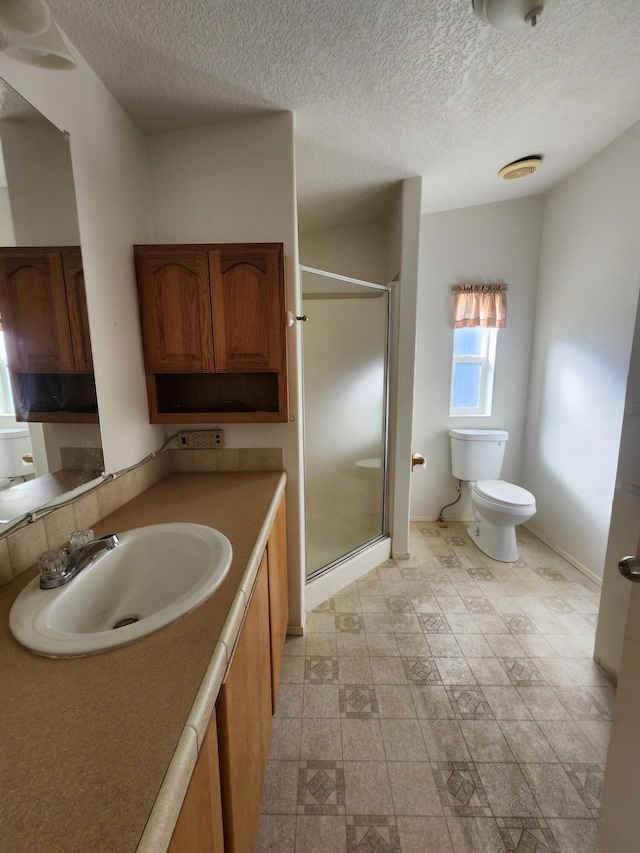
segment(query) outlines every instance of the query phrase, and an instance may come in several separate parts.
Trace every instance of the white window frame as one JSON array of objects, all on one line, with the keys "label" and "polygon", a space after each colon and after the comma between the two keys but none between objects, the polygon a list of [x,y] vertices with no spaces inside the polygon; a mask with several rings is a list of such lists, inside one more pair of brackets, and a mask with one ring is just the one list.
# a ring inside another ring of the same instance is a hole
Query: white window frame
[{"label": "white window frame", "polygon": [[[498,330],[494,328],[484,328],[484,351],[478,355],[461,355],[455,354],[455,329],[454,331],[450,397],[450,417],[487,417],[491,415],[492,410]],[[479,363],[481,367],[479,405],[474,408],[454,408],[455,377],[457,364],[468,364]]]}]

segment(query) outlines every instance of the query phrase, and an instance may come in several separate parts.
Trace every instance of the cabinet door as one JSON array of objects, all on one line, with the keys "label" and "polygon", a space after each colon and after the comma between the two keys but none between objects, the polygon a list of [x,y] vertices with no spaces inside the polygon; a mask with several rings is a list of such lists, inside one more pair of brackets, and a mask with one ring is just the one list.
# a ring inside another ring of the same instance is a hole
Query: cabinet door
[{"label": "cabinet door", "polygon": [[182,249],[172,249],[145,251],[144,247],[136,247],[136,260],[144,347],[147,370],[152,373],[210,372],[214,369],[211,307],[207,252]]},{"label": "cabinet door", "polygon": [[74,373],[74,365],[62,263],[60,253],[19,254],[12,252],[0,256],[0,312],[7,342],[8,358],[11,369],[17,373]]},{"label": "cabinet door", "polygon": [[282,666],[282,661],[288,624],[288,584],[286,538],[286,518],[285,499],[283,495],[267,545],[270,607],[272,695],[272,712],[275,713]]},{"label": "cabinet door", "polygon": [[169,846],[168,853],[224,853],[224,845],[216,719],[214,713],[209,724]]},{"label": "cabinet door", "polygon": [[217,701],[216,710],[218,727],[225,849],[225,853],[247,853],[254,850],[257,837],[262,795],[268,760],[271,732],[271,692],[268,577],[267,558],[265,553],[230,664]]},{"label": "cabinet door", "polygon": [[247,245],[209,252],[209,260],[212,294],[216,372],[240,371],[279,371],[283,368],[284,292],[283,258],[281,249],[254,247]]},{"label": "cabinet door", "polygon": [[75,369],[75,373],[93,373],[93,365],[85,290],[82,258],[79,250],[65,250],[62,256],[71,338]]}]

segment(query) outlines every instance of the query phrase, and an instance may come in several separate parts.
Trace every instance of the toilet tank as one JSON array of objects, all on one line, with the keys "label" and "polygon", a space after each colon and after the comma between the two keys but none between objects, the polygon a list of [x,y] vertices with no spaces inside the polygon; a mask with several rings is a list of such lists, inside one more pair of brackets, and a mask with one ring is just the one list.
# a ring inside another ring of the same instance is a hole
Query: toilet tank
[{"label": "toilet tank", "polygon": [[471,481],[499,479],[509,432],[502,430],[465,429],[450,429],[449,433],[451,446],[453,476],[460,480]]},{"label": "toilet tank", "polygon": [[23,455],[31,453],[31,448],[29,432],[26,427],[19,428],[0,428],[0,477],[7,478],[24,476],[33,472],[33,466],[25,464],[22,459]]}]

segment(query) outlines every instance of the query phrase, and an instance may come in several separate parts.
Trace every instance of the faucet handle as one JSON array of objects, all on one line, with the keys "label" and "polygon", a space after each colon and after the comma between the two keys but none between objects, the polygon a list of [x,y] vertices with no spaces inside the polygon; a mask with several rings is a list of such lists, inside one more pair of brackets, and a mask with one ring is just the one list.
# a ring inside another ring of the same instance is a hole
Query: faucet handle
[{"label": "faucet handle", "polygon": [[93,529],[80,529],[72,532],[69,536],[70,549],[72,552],[83,546],[88,544],[94,540],[95,536]]},{"label": "faucet handle", "polygon": [[56,550],[43,552],[38,559],[38,564],[40,571],[40,579],[41,585],[55,581],[66,574],[68,565],[68,550],[65,548]]}]

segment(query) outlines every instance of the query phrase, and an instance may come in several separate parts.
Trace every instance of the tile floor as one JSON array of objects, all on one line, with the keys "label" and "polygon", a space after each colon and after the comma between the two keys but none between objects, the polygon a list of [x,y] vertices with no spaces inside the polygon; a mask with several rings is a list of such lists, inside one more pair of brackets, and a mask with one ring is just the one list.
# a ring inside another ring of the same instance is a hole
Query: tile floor
[{"label": "tile floor", "polygon": [[459,523],[442,530],[432,523],[412,523],[410,559],[386,562],[308,615],[308,635],[287,642],[257,849],[262,853],[360,853],[364,851],[407,853],[592,853],[602,780],[615,691],[591,658],[600,590],[596,586],[525,530],[519,530],[520,561],[516,564],[495,563],[475,548]]}]

